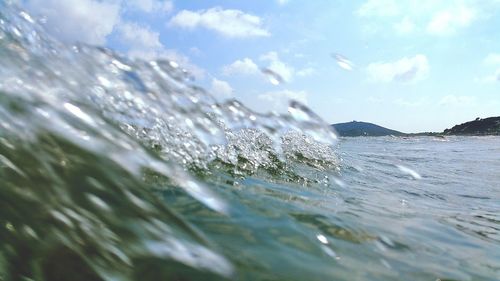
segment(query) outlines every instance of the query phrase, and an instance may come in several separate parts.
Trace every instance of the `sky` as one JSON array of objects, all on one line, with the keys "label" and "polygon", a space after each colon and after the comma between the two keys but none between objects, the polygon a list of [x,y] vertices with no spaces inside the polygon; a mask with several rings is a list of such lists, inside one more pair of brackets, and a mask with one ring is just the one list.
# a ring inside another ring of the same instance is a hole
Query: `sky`
[{"label": "sky", "polygon": [[258,112],[274,111],[286,112],[290,98],[304,103],[329,123],[347,122],[353,120],[370,122],[405,132],[439,131],[479,117],[500,116],[500,0],[316,0],[234,0],[230,1],[198,0],[20,0],[25,9],[35,16],[43,17],[47,30],[55,37],[67,43],[80,42],[108,47],[118,52],[136,59],[167,59],[175,61],[195,77],[194,83],[203,87],[220,100],[235,98]]}]

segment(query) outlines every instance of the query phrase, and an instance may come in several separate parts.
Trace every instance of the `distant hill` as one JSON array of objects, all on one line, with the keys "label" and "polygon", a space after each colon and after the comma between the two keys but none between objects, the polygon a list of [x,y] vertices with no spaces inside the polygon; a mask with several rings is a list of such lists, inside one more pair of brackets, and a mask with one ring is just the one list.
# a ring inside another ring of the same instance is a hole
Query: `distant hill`
[{"label": "distant hill", "polygon": [[403,133],[395,130],[393,130],[374,124],[365,122],[351,121],[353,122],[341,123],[333,124],[332,126],[337,132],[341,136],[347,136],[351,137],[362,136],[383,136],[392,135],[396,136],[407,135]]},{"label": "distant hill", "polygon": [[443,134],[448,135],[500,135],[500,117],[490,117],[484,119],[478,118],[473,121],[471,121],[455,126],[450,129],[444,130]]}]

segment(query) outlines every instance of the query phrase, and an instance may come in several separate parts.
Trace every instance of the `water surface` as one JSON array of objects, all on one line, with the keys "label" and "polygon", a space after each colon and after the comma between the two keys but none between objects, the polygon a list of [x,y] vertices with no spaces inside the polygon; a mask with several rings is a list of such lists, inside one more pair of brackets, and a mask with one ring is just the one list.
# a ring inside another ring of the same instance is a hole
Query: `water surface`
[{"label": "water surface", "polygon": [[104,48],[78,44],[70,47],[49,37],[36,20],[23,11],[1,2],[0,10],[0,280],[438,280],[498,280],[500,270],[500,137],[491,137],[337,138],[330,126],[304,105],[291,101],[288,114],[258,114],[237,101],[218,102],[193,82],[181,65],[167,60],[149,61],[131,60]]}]

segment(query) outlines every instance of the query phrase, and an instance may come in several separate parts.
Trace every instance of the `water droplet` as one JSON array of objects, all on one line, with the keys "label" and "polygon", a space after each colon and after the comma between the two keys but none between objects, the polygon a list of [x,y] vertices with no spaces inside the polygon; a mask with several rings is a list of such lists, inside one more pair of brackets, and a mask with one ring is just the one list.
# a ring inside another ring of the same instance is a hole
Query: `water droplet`
[{"label": "water droplet", "polygon": [[336,177],[332,177],[332,178],[334,182],[334,183],[343,188],[347,187],[346,186],[345,182],[340,179]]},{"label": "water droplet", "polygon": [[345,57],[339,54],[334,53],[332,56],[336,61],[339,67],[340,67],[345,70],[351,71],[354,67],[354,64],[349,60]]},{"label": "water droplet", "polygon": [[388,262],[384,259],[380,259],[381,262],[386,268],[391,269],[392,269],[392,268]]},{"label": "water droplet", "polygon": [[173,68],[178,68],[179,66],[179,65],[177,62],[173,61],[169,61],[170,66]]},{"label": "water droplet", "polygon": [[413,177],[413,178],[418,180],[422,178],[417,172],[407,167],[400,165],[396,165],[397,168],[402,172]]},{"label": "water droplet", "polygon": [[98,80],[101,84],[102,85],[105,87],[111,87],[112,84],[107,78],[100,76],[97,77]]},{"label": "water droplet", "polygon": [[324,244],[328,244],[328,240],[327,239],[324,235],[320,234],[319,233],[316,237],[320,242]]},{"label": "water droplet", "polygon": [[13,26],[12,31],[14,34],[15,35],[18,37],[22,37],[22,35],[18,28],[14,27]]},{"label": "water droplet", "polygon": [[8,221],[5,225],[5,227],[8,231],[13,232],[15,231],[15,229],[13,225],[9,222]]},{"label": "water droplet", "polygon": [[278,85],[284,83],[284,80],[281,75],[280,75],[274,71],[271,70],[267,68],[263,68],[262,67],[261,72],[266,75],[269,80],[270,83],[274,85]]},{"label": "water droplet", "polygon": [[65,215],[62,212],[54,210],[51,210],[50,213],[52,216],[54,218],[63,223],[67,226],[71,228],[75,227],[74,226],[71,220]]},{"label": "water droplet", "polygon": [[86,195],[89,201],[90,201],[99,208],[106,211],[110,211],[110,209],[109,205],[100,198],[92,194],[88,194]]},{"label": "water droplet", "polygon": [[34,21],[31,17],[30,15],[23,11],[22,11],[18,14],[27,21],[33,24],[34,22]]},{"label": "water droplet", "polygon": [[92,118],[84,112],[78,107],[72,104],[68,103],[64,103],[64,106],[66,110],[67,110],[75,116],[89,124],[94,124],[94,122]]},{"label": "water droplet", "polygon": [[27,235],[32,237],[33,238],[38,239],[38,236],[36,232],[30,227],[26,225],[24,225],[23,228],[23,230]]},{"label": "water droplet", "polygon": [[133,69],[130,66],[123,63],[118,60],[114,59],[116,60],[112,60],[112,64],[115,66],[119,69],[125,71],[130,71]]},{"label": "water droplet", "polygon": [[331,257],[337,260],[340,260],[340,258],[332,249],[325,245],[322,245],[321,247],[324,252]]},{"label": "water droplet", "polygon": [[386,236],[382,235],[379,237],[382,242],[390,246],[390,247],[394,247],[395,245],[391,239]]},{"label": "water droplet", "polygon": [[401,206],[406,207],[408,205],[408,201],[404,199],[402,199],[400,200]]},{"label": "water droplet", "polygon": [[3,164],[4,165],[13,170],[20,175],[24,177],[27,177],[24,172],[20,169],[12,162],[7,158],[1,154],[0,155],[0,168]]},{"label": "water droplet", "polygon": [[288,111],[292,117],[296,120],[300,122],[304,122],[311,121],[311,120],[314,116],[311,110],[307,107],[296,101],[291,101],[289,106]]}]

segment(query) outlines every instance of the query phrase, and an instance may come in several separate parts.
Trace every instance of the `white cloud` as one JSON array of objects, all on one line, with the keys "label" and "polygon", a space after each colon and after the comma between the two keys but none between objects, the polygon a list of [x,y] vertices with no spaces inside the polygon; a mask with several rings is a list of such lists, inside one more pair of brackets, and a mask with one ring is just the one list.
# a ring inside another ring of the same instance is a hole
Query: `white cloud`
[{"label": "white cloud", "polygon": [[[279,80],[287,82],[291,81],[295,73],[295,69],[282,61],[281,61],[277,53],[273,51],[267,53],[260,56],[259,60],[267,63],[267,66],[263,69],[272,71],[270,72],[279,76]],[[254,75],[262,73],[258,66],[251,58],[245,58],[241,60],[237,60],[231,64],[223,67],[222,72],[225,75],[234,75],[238,74],[245,75]],[[306,76],[311,75],[315,70],[311,68],[307,68],[300,71],[300,76]],[[275,77],[270,77],[273,79]]]},{"label": "white cloud", "polygon": [[495,73],[479,78],[476,78],[475,81],[476,82],[489,84],[490,83],[496,83],[500,82],[500,68],[498,68]]},{"label": "white cloud", "polygon": [[302,69],[298,71],[297,71],[296,75],[300,77],[305,77],[313,75],[316,71],[315,69],[311,67],[307,67],[307,68]]},{"label": "white cloud", "polygon": [[192,63],[188,57],[174,50],[165,48],[165,47],[160,41],[158,32],[152,31],[147,27],[135,23],[125,22],[117,27],[117,31],[119,38],[128,48],[128,54],[130,57],[145,60],[167,59],[174,61],[184,68],[197,79],[201,79],[204,77],[205,71],[201,68]]},{"label": "white cloud", "polygon": [[155,50],[163,48],[163,46],[159,40],[159,33],[151,31],[148,27],[142,26],[135,23],[127,23],[123,23],[117,27],[118,32],[120,33],[122,42],[123,42],[132,49],[143,49]]},{"label": "white cloud", "polygon": [[283,80],[289,83],[292,79],[295,71],[294,68],[281,61],[277,53],[273,51],[268,53],[261,56],[260,55],[260,60],[269,62],[269,64],[267,68],[280,75]]},{"label": "white cloud", "polygon": [[160,53],[158,54],[158,58],[166,58],[170,60],[172,60],[176,62],[180,65],[180,67],[184,68],[197,79],[203,79],[205,76],[205,70],[197,65],[191,62],[190,58],[188,56],[184,55],[173,49],[165,49]]},{"label": "white cloud", "polygon": [[476,100],[475,97],[471,96],[464,96],[450,95],[446,95],[448,96],[444,96],[440,101],[439,104],[445,106],[465,106],[469,105],[474,104]]},{"label": "white cloud", "polygon": [[73,43],[77,41],[92,44],[104,44],[108,35],[113,31],[113,29],[120,20],[120,2],[109,0],[105,1],[89,0],[67,0],[63,1],[57,0],[30,0],[25,3],[26,8],[35,15],[46,17],[46,26],[48,31],[57,38],[65,42]]},{"label": "white cloud", "polygon": [[395,30],[399,33],[402,34],[408,34],[413,32],[416,28],[416,26],[412,20],[411,20],[407,17],[404,18],[404,19],[394,25]]},{"label": "white cloud", "polygon": [[398,34],[407,34],[419,31],[423,31],[433,35],[451,35],[470,25],[477,19],[488,13],[489,1],[472,1],[466,0],[446,1],[424,0],[407,0],[403,1],[395,0],[367,0],[356,12],[357,15],[365,20],[363,29],[368,32],[386,32],[390,29],[394,29]]},{"label": "white cloud", "polygon": [[367,71],[370,81],[388,82],[394,81],[409,82],[413,82],[427,78],[429,71],[429,65],[426,55],[419,54],[413,57],[405,57],[397,61],[391,62],[379,62],[368,64]]},{"label": "white cloud", "polygon": [[283,5],[287,4],[290,0],[277,0],[278,4]]},{"label": "white cloud", "polygon": [[304,91],[280,90],[282,91],[273,91],[258,95],[259,100],[263,101],[262,106],[258,111],[268,111],[270,110],[280,112],[287,112],[290,100],[295,100],[307,105],[307,98],[308,94]]},{"label": "white cloud", "polygon": [[400,7],[396,0],[368,0],[357,10],[357,14],[362,17],[389,17],[396,16],[400,14]]},{"label": "white cloud", "polygon": [[451,7],[448,9],[439,12],[435,14],[427,26],[427,31],[432,34],[439,35],[445,35],[454,33],[458,28],[465,27],[469,26],[472,21],[476,18],[476,14],[475,10],[469,7],[461,5],[457,7]]},{"label": "white cloud", "polygon": [[133,8],[137,8],[145,12],[151,13],[152,12],[159,12],[168,13],[172,11],[173,9],[173,2],[168,0],[164,1],[160,0],[127,0],[129,1],[125,2]]},{"label": "white cloud", "polygon": [[483,61],[484,64],[489,65],[500,65],[500,53],[490,53]]},{"label": "white cloud", "polygon": [[182,10],[170,20],[169,25],[190,29],[194,29],[198,27],[202,27],[219,33],[227,37],[239,38],[252,37],[263,37],[270,36],[270,32],[263,28],[261,19],[257,16],[245,13],[239,10],[231,9],[227,9],[225,10],[219,7],[215,7],[207,10],[194,11]]},{"label": "white cloud", "polygon": [[108,35],[115,31],[127,52],[129,56],[146,60],[155,59],[167,59],[176,61],[180,66],[186,69],[195,77],[201,80],[204,76],[204,70],[190,62],[189,58],[172,49],[167,49],[160,41],[158,32],[152,31],[149,27],[126,21],[122,19],[122,14],[127,7],[135,7],[146,12],[169,12],[173,7],[172,1],[150,0],[134,0],[125,2],[124,0],[27,0],[23,3],[25,8],[36,16],[42,16],[46,18],[46,27],[51,34],[63,42],[73,43],[77,41],[97,45],[104,45]]},{"label": "white cloud", "polygon": [[223,74],[226,75],[242,74],[247,75],[251,75],[259,73],[259,67],[249,58],[245,58],[241,60],[237,60],[231,64],[223,67]]},{"label": "white cloud", "polygon": [[231,98],[233,95],[233,89],[228,82],[220,80],[213,78],[211,84],[211,92],[218,100],[222,100]]},{"label": "white cloud", "polygon": [[130,7],[147,12],[170,12],[173,8],[172,1],[150,0],[133,0],[129,1],[117,0],[27,0],[24,5],[28,11],[37,16],[43,16],[46,20],[46,27],[49,32],[61,41],[69,43],[80,42],[98,45],[105,45],[107,36],[118,28],[128,28],[126,27],[121,27],[122,23],[128,24],[122,21],[122,17],[123,9]]},{"label": "white cloud", "polygon": [[158,60],[165,59],[173,61],[177,63],[180,67],[185,69],[195,78],[200,80],[204,79],[206,71],[202,68],[191,62],[190,58],[185,55],[180,53],[176,50],[172,49],[168,49],[163,47],[159,49],[130,49],[128,53],[129,57],[145,60]]},{"label": "white cloud", "polygon": [[191,47],[189,50],[191,54],[195,55],[196,56],[202,56],[203,54],[203,53],[199,48],[195,47]]},{"label": "white cloud", "polygon": [[423,106],[427,104],[427,100],[425,98],[421,98],[417,100],[411,100],[399,98],[393,101],[394,103],[395,104],[399,106],[410,107],[419,107]]},{"label": "white cloud", "polygon": [[500,53],[489,53],[484,59],[482,63],[489,69],[496,68],[495,72],[485,76],[477,78],[474,79],[475,82],[488,84],[489,83],[495,83],[500,82]]}]

